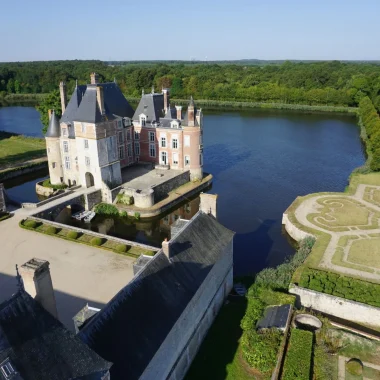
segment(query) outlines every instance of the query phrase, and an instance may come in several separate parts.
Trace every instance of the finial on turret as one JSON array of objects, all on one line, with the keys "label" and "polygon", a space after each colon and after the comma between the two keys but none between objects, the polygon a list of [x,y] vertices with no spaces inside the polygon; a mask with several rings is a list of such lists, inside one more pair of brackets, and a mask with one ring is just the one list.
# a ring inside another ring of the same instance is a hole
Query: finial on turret
[{"label": "finial on turret", "polygon": [[142,95],[143,97],[145,93],[144,92],[144,87],[142,90]]},{"label": "finial on turret", "polygon": [[24,286],[22,278],[19,273],[18,269],[18,265],[16,263],[16,271],[17,275],[16,273],[17,286],[20,292],[21,291],[25,291]]},{"label": "finial on turret", "polygon": [[76,78],[76,84],[75,88],[79,87],[78,86],[78,80]]}]

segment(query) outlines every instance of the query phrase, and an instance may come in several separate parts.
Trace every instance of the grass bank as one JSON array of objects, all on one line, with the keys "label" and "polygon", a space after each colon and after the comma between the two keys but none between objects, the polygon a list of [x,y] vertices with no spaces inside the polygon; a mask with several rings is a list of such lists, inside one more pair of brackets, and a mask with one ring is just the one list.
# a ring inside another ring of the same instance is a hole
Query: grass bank
[{"label": "grass bank", "polygon": [[22,136],[0,131],[0,171],[26,162],[30,160],[46,156],[46,144],[44,138],[35,138]]},{"label": "grass bank", "polygon": [[4,103],[6,106],[9,102],[9,104],[28,102],[38,102],[44,99],[44,97],[48,94],[38,94],[32,93],[34,94],[8,94],[3,97],[0,97],[0,104]]}]

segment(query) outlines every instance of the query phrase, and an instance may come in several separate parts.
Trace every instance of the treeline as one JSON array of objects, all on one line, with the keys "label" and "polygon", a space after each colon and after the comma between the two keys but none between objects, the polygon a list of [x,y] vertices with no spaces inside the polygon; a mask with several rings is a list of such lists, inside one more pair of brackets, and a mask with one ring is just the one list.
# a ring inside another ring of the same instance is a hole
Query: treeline
[{"label": "treeline", "polygon": [[153,85],[157,89],[170,86],[174,98],[186,98],[193,94],[194,98],[221,101],[269,102],[273,103],[357,107],[361,99],[368,96],[376,107],[380,111],[380,65],[368,63],[352,63],[335,61],[306,63],[288,62],[276,65],[271,64],[261,65],[205,64],[174,64],[156,63],[112,65],[99,61],[53,61],[50,62],[0,63],[0,95],[13,94],[48,93],[57,88],[58,84],[61,80],[66,81],[69,92],[73,90],[77,79],[79,84],[89,83],[89,76],[92,71],[98,72],[102,81],[111,81],[115,78],[126,96],[139,97],[142,89],[149,92]]},{"label": "treeline", "polygon": [[369,163],[370,169],[376,171],[380,170],[380,118],[378,113],[372,101],[368,97],[364,97],[359,104],[359,112],[360,120],[364,127],[367,135],[367,139],[366,142],[367,146],[367,150],[369,154]]}]

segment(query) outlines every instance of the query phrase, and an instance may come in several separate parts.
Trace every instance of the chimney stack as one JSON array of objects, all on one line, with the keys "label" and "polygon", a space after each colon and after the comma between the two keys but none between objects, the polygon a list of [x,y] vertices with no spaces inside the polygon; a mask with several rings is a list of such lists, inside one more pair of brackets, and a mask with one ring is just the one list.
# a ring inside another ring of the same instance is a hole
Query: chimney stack
[{"label": "chimney stack", "polygon": [[94,72],[93,73],[92,72],[90,76],[91,80],[91,84],[95,84],[99,83],[99,75]]},{"label": "chimney stack", "polygon": [[188,126],[195,126],[195,110],[194,103],[192,95],[189,103],[187,112],[188,116]]},{"label": "chimney stack", "polygon": [[43,307],[58,320],[58,315],[56,306],[56,302],[53,288],[48,261],[34,258],[21,266],[20,270],[20,274],[23,280],[24,287],[25,291],[31,295]]},{"label": "chimney stack", "polygon": [[102,115],[106,114],[105,113],[104,100],[103,87],[101,86],[97,86],[96,88],[97,94],[96,93],[97,99],[98,106],[101,114]]},{"label": "chimney stack", "polygon": [[169,97],[170,93],[169,95],[169,90],[167,88],[164,88],[163,87],[162,92],[164,96],[164,105],[165,113],[166,113],[170,103]]},{"label": "chimney stack", "polygon": [[162,243],[162,248],[163,252],[167,257],[170,261],[170,241],[166,240],[168,239],[166,237],[165,239]]},{"label": "chimney stack", "polygon": [[61,102],[62,114],[64,113],[66,108],[67,102],[66,86],[65,82],[61,81],[60,84],[60,94]]},{"label": "chimney stack", "polygon": [[216,218],[217,218],[217,199],[218,195],[216,194],[211,194],[201,193],[200,196],[200,211],[201,211],[207,214],[212,215]]},{"label": "chimney stack", "polygon": [[182,106],[179,105],[178,107],[177,105],[175,106],[177,113],[177,118],[178,120],[182,120]]}]

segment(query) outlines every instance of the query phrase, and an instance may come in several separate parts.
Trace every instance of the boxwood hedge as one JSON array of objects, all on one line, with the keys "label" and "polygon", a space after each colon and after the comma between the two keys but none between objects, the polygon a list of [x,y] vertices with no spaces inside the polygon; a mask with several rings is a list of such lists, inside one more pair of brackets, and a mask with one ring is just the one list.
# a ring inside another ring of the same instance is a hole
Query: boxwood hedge
[{"label": "boxwood hedge", "polygon": [[353,278],[334,273],[321,270],[313,269],[308,268],[304,270],[301,276],[300,286],[306,288],[358,302],[364,303],[373,306],[380,307],[380,285]]},{"label": "boxwood hedge", "polygon": [[301,380],[310,380],[311,363],[313,340],[313,333],[303,330],[293,329],[289,341],[283,371],[282,380],[292,380],[296,379]]}]

